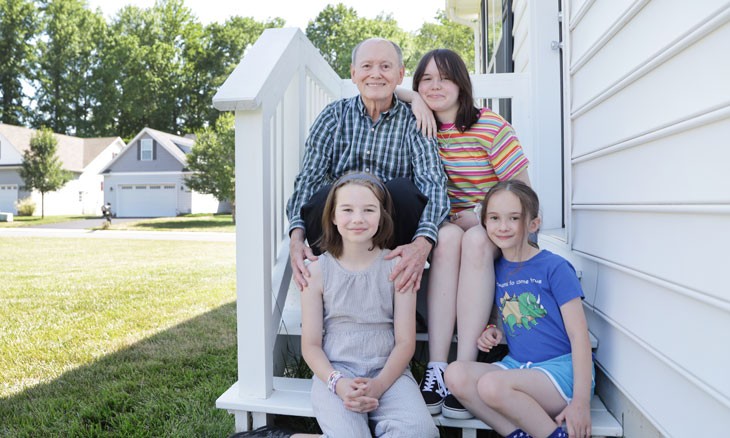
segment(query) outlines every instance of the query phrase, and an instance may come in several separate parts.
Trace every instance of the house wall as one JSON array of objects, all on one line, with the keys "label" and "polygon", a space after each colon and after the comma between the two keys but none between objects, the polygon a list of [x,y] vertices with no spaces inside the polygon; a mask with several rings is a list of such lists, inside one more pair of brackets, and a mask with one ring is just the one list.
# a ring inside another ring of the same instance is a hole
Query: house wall
[{"label": "house wall", "polygon": [[182,171],[183,165],[160,144],[153,140],[156,147],[156,159],[148,161],[137,160],[137,149],[141,139],[153,138],[146,133],[130,144],[128,149],[111,165],[110,170],[113,172],[149,172]]},{"label": "house wall", "polygon": [[0,168],[0,184],[16,184],[22,186],[24,183],[20,176],[18,168]]},{"label": "house wall", "polygon": [[590,328],[599,340],[596,358],[605,380],[601,395],[617,417],[624,421],[625,436],[647,436],[645,428],[652,428],[663,436],[699,436],[726,432],[730,426],[730,380],[724,367],[730,360],[725,334],[730,332],[730,290],[722,273],[727,269],[727,250],[730,246],[730,175],[728,171],[730,128],[730,6],[726,0],[708,0],[691,4],[678,0],[652,1],[564,1],[565,87],[566,178],[568,182],[570,247],[565,255],[583,270]]},{"label": "house wall", "polygon": [[[93,214],[96,212],[90,212],[86,213],[84,207],[86,197],[88,197],[88,190],[83,181],[79,179],[81,174],[74,174],[71,180],[58,190],[53,192],[47,192],[43,198],[40,192],[34,190],[30,195],[31,199],[35,202],[36,206],[33,216],[41,216],[43,213],[45,216],[68,215],[76,215]],[[24,198],[27,194],[19,193],[19,198]]]},{"label": "house wall", "polygon": [[[101,181],[96,181],[96,185],[89,183],[88,179],[81,179],[82,175],[74,174],[73,179],[57,191],[46,193],[44,201],[45,216],[54,215],[73,215],[96,214],[89,202],[100,198],[101,188],[100,190]],[[41,194],[35,190],[31,193],[22,189],[24,183],[17,168],[11,169],[0,169],[0,184],[14,184],[18,185],[17,199],[23,199],[30,196],[36,205],[34,216],[40,216],[42,212],[42,205]],[[10,212],[17,214],[17,210],[14,205]],[[97,189],[98,193],[93,192],[92,187]]]}]

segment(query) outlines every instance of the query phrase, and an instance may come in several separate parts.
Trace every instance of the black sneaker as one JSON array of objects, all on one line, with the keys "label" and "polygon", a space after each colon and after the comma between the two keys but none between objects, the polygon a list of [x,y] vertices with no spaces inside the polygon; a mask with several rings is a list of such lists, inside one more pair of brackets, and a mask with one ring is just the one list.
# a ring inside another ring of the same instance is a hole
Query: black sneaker
[{"label": "black sneaker", "polygon": [[448,394],[444,399],[441,412],[444,417],[455,419],[470,419],[474,417],[457,399],[453,394]]},{"label": "black sneaker", "polygon": [[427,367],[420,385],[420,390],[424,400],[431,415],[436,415],[440,413],[443,402],[448,393],[443,378],[443,370],[439,369],[439,368]]}]

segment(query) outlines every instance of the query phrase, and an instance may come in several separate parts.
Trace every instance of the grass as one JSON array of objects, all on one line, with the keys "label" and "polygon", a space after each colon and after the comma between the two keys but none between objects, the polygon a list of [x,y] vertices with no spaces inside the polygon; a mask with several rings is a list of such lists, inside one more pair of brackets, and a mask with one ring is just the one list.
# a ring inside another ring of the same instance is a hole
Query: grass
[{"label": "grass", "polygon": [[99,223],[94,229],[149,231],[178,231],[201,232],[216,232],[235,233],[235,225],[232,220],[231,214],[193,214],[174,217],[140,219],[132,222],[118,223],[113,218],[111,227],[103,227],[104,220],[98,216],[48,216],[43,219],[35,216],[14,216],[14,222],[0,222],[0,228],[8,228],[27,227],[87,219],[98,219]]},{"label": "grass", "polygon": [[172,218],[164,218],[144,219],[139,221],[117,224],[112,219],[112,226],[108,229],[117,230],[173,231],[216,232],[235,232],[235,225],[232,220],[231,214],[209,214],[207,215],[185,215]]},{"label": "grass", "polygon": [[77,220],[90,219],[96,218],[98,216],[46,216],[44,219],[39,216],[13,216],[13,222],[0,222],[0,228],[9,228],[26,227],[49,224],[58,223]]},{"label": "grass", "polygon": [[0,436],[24,437],[39,436],[126,436],[145,437],[172,436],[223,437],[233,432],[233,417],[214,406],[215,401],[236,379],[235,277],[235,248],[233,243],[210,242],[32,238],[0,238],[0,253],[4,255],[0,302]]}]

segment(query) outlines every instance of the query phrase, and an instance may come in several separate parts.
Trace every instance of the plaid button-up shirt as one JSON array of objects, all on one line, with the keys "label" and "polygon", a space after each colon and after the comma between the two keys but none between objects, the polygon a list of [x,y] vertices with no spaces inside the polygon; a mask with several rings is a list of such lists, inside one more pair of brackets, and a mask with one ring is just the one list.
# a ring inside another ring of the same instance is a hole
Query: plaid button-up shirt
[{"label": "plaid button-up shirt", "polygon": [[439,157],[435,140],[424,138],[416,127],[416,121],[409,107],[394,96],[394,105],[374,123],[359,95],[331,103],[322,111],[313,124],[305,145],[305,155],[301,171],[295,181],[294,192],[287,205],[287,213],[290,224],[289,232],[296,228],[306,228],[300,216],[301,207],[323,186],[334,183],[336,179],[349,171],[364,171],[372,173],[385,182],[400,177],[408,177],[429,200],[423,212],[414,238],[420,236],[428,237],[436,243],[438,227],[448,214],[449,202],[445,188],[446,177]]}]

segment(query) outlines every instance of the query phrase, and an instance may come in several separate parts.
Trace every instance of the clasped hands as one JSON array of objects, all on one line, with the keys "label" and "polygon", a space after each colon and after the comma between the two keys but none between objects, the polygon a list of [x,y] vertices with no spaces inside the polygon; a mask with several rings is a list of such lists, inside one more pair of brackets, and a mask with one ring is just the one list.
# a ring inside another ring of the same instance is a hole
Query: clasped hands
[{"label": "clasped hands", "polygon": [[350,378],[343,377],[337,382],[336,393],[343,401],[345,408],[351,411],[359,413],[367,413],[376,409],[379,405],[379,399],[382,395],[384,391],[380,382],[376,379],[362,377]]}]

